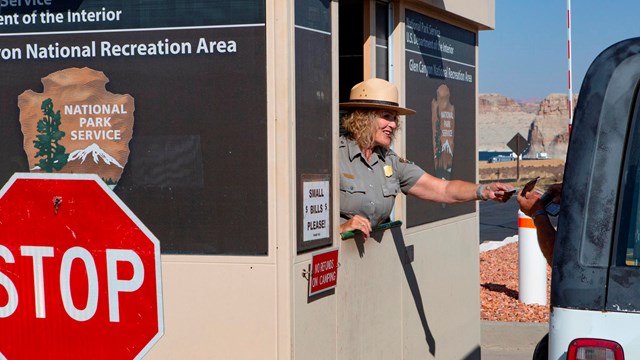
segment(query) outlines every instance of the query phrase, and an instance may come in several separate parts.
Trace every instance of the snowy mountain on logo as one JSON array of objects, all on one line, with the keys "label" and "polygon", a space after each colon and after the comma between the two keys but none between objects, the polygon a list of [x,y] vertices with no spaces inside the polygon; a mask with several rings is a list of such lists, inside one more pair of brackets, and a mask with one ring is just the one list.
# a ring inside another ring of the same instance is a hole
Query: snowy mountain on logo
[{"label": "snowy mountain on logo", "polygon": [[443,143],[441,149],[443,154],[448,154],[453,155],[453,153],[450,145],[448,140],[446,140],[444,144]]},{"label": "snowy mountain on logo", "polygon": [[123,167],[118,161],[103,150],[95,143],[94,143],[84,149],[76,150],[70,153],[68,159],[68,163],[80,160],[80,165],[89,165],[84,163],[87,159],[87,158],[91,157],[94,163],[98,166],[101,162],[105,165],[114,165],[122,169]]}]

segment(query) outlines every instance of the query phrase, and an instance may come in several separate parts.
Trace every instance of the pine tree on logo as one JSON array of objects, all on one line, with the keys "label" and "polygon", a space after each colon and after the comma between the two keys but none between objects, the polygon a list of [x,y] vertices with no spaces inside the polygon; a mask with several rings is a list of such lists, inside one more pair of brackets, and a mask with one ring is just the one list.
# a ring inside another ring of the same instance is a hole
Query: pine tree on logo
[{"label": "pine tree on logo", "polygon": [[435,133],[434,137],[436,150],[435,157],[439,160],[442,156],[442,147],[441,138],[442,134],[441,125],[440,111],[438,110],[437,114],[437,118],[435,126]]},{"label": "pine tree on logo", "polygon": [[37,131],[40,135],[35,136],[37,139],[33,141],[35,148],[38,149],[35,158],[44,157],[38,161],[39,168],[44,171],[50,173],[54,170],[58,171],[64,167],[67,163],[69,154],[65,153],[66,148],[58,143],[66,134],[59,129],[61,121],[60,111],[55,112],[51,98],[42,101],[41,107],[44,116],[37,124]]},{"label": "pine tree on logo", "polygon": [[442,140],[441,142],[442,134],[442,120],[440,115],[440,111],[438,108],[435,126],[435,135],[434,142],[436,147],[434,156],[435,168],[435,175],[440,178],[447,178],[447,173],[443,165],[443,161]]}]

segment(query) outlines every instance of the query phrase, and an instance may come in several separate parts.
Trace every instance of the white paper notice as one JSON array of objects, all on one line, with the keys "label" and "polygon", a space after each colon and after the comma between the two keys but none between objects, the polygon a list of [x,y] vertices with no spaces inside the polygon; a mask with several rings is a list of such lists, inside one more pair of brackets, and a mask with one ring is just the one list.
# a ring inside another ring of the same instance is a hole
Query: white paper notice
[{"label": "white paper notice", "polygon": [[329,238],[329,220],[330,216],[329,209],[329,181],[310,181],[304,182],[303,189],[304,215],[303,213],[304,231],[303,241],[309,241]]}]

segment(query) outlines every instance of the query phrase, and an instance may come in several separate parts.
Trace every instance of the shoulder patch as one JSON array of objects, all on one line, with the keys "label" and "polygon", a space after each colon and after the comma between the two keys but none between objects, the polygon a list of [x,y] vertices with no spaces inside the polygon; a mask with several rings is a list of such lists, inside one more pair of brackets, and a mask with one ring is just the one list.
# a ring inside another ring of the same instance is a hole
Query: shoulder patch
[{"label": "shoulder patch", "polygon": [[399,158],[399,162],[402,163],[413,164],[415,163],[411,161],[404,158]]}]

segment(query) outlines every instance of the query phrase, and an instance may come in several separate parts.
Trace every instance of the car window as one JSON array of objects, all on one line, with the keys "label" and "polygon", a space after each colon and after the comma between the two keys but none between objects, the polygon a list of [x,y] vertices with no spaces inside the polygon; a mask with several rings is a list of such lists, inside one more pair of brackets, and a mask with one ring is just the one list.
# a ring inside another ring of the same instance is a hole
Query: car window
[{"label": "car window", "polygon": [[615,263],[618,266],[640,266],[640,115],[640,111],[636,109],[626,147],[627,148],[623,167],[620,197],[621,201],[617,216],[618,230],[618,242]]}]

